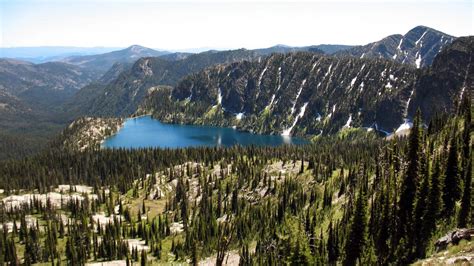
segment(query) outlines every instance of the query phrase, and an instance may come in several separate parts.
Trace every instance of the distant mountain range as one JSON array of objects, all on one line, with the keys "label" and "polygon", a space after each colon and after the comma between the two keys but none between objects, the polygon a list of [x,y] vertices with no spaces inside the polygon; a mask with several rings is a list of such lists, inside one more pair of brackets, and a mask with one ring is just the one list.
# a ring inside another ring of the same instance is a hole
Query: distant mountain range
[{"label": "distant mountain range", "polygon": [[354,47],[349,45],[337,45],[324,44],[320,45],[317,45],[301,47],[295,47],[283,45],[277,45],[272,47],[252,50],[259,55],[269,55],[273,53],[281,53],[304,52],[302,51],[310,52],[323,53],[327,54],[331,54],[348,49]]},{"label": "distant mountain range", "polygon": [[[241,114],[241,121],[237,125],[242,129],[266,133],[313,134],[337,132],[343,126],[371,126],[390,131],[413,113],[416,106],[422,108],[428,119],[434,112],[450,110],[452,100],[459,92],[460,80],[466,83],[463,87],[470,88],[469,73],[463,74],[466,56],[470,54],[470,39],[459,39],[424,26],[417,26],[404,35],[391,35],[379,41],[362,46],[324,45],[293,47],[283,45],[251,50],[243,49],[224,51],[209,51],[196,54],[181,52],[171,53],[134,45],[121,50],[109,51],[105,48],[96,48],[89,50],[71,50],[66,47],[58,48],[57,55],[48,47],[44,48],[44,56],[57,61],[39,64],[13,59],[0,59],[0,128],[9,128],[9,132],[26,131],[33,121],[43,121],[48,127],[36,127],[47,135],[49,128],[58,128],[80,115],[105,116],[128,116],[135,113],[142,106],[141,112],[152,110],[156,116],[165,121],[228,125],[236,125],[234,120],[236,114]],[[161,103],[178,116],[166,116],[157,107],[156,96],[161,93],[171,95],[175,102]],[[17,55],[35,56],[43,50],[29,51],[18,48]],[[200,120],[193,114],[197,109],[201,115],[211,111],[216,113]],[[14,54],[14,48],[0,48],[2,56]],[[183,107],[178,104],[192,95],[189,107]],[[221,105],[211,110],[217,103],[219,87],[221,91]],[[106,53],[83,55],[104,49]],[[323,72],[327,73],[326,79],[321,76]],[[272,99],[271,109],[266,110]],[[254,94],[258,87],[261,93]],[[304,105],[304,114],[299,115]],[[80,54],[63,56],[69,53]]]},{"label": "distant mountain range", "polygon": [[[207,67],[218,64],[226,64],[234,62],[254,60],[259,57],[254,51],[239,49],[241,50],[219,51],[211,51],[198,54],[187,55],[184,59],[175,60],[165,59],[158,57],[148,57],[139,59],[131,68],[123,72],[114,80],[108,84],[93,84],[84,88],[73,98],[66,104],[66,109],[78,115],[124,116],[133,114],[147,92],[152,87],[160,85],[175,85],[185,76],[202,70]],[[92,101],[87,101],[88,97]]]},{"label": "distant mountain range", "polygon": [[425,26],[417,26],[403,35],[397,34],[388,36],[379,41],[362,46],[358,46],[336,52],[339,55],[349,55],[361,58],[384,58],[391,59],[397,62],[408,64],[415,66],[418,68],[423,67],[430,66],[436,56],[445,46],[450,44],[455,38],[455,37],[449,35]]},{"label": "distant mountain range", "polygon": [[132,63],[140,58],[145,57],[155,57],[167,54],[170,52],[158,51],[152,49],[137,45],[133,45],[125,49],[102,54],[81,56],[74,56],[65,58],[60,61],[66,63],[67,63],[89,69],[96,71],[102,74],[108,70],[116,63]]},{"label": "distant mountain range", "polygon": [[6,48],[0,47],[0,58],[7,58],[21,60],[30,62],[35,63],[43,63],[53,61],[57,61],[70,56],[76,56],[87,55],[100,54],[122,49],[117,47],[78,47],[56,46],[43,46],[39,47],[16,47]]},{"label": "distant mountain range", "polygon": [[91,70],[60,62],[51,62],[40,64],[35,64],[23,61],[7,59],[0,59],[0,91],[13,95],[24,101],[31,106],[48,108],[59,105],[67,98],[75,94],[81,88],[95,80],[99,77],[95,72]]}]

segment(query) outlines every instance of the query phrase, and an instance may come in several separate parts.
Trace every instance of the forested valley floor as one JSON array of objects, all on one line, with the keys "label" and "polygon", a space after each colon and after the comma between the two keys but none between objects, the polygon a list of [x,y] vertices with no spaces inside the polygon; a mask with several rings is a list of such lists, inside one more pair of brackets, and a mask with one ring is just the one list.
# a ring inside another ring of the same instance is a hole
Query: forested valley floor
[{"label": "forested valley floor", "polygon": [[[428,125],[422,124],[419,112],[409,136],[387,140],[365,132],[351,129],[336,136],[318,138],[313,144],[301,146],[117,150],[93,148],[77,151],[58,146],[28,158],[0,162],[0,220],[4,226],[0,230],[0,264],[25,264],[80,265],[93,262],[116,261],[125,265],[133,263],[144,265],[179,263],[204,263],[254,265],[290,264],[295,265],[377,265],[413,263],[436,252],[435,241],[455,228],[470,228],[474,223],[472,191],[472,109],[467,97],[453,116],[436,116]],[[472,247],[472,243],[463,241],[463,247]]]}]

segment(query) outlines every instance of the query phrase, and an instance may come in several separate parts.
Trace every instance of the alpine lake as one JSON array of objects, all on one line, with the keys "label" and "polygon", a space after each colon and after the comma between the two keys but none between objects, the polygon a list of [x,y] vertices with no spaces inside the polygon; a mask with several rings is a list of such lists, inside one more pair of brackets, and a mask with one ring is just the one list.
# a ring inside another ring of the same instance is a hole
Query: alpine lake
[{"label": "alpine lake", "polygon": [[109,137],[102,143],[102,148],[123,148],[132,149],[152,147],[159,148],[175,148],[198,147],[216,147],[214,146],[228,147],[236,145],[247,146],[264,146],[297,145],[306,144],[310,142],[302,138],[276,135],[263,135],[246,132],[242,132],[232,128],[206,126],[167,124],[151,118],[150,115],[127,119],[122,127],[116,134]]}]

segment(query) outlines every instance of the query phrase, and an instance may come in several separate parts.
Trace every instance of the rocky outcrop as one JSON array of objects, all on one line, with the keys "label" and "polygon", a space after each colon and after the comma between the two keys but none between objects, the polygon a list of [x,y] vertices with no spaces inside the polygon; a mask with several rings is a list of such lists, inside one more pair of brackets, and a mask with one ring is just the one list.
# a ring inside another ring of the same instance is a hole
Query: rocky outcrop
[{"label": "rocky outcrop", "polygon": [[436,241],[435,246],[437,251],[439,251],[443,250],[447,248],[449,244],[457,245],[461,240],[471,240],[474,235],[474,228],[466,229],[467,228],[463,228],[461,229],[457,229],[450,232]]},{"label": "rocky outcrop", "polygon": [[114,134],[120,129],[124,121],[122,118],[101,118],[83,117],[71,123],[63,132],[60,137],[59,145],[60,145],[69,149],[81,151],[92,148],[99,148],[101,144],[105,139],[105,138]]}]

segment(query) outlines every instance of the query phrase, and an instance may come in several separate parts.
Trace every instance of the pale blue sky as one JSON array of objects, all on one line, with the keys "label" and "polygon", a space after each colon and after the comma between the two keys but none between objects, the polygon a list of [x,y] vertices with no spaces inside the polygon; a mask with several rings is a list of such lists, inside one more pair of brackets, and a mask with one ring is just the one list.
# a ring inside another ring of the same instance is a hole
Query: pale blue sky
[{"label": "pale blue sky", "polygon": [[259,2],[222,0],[213,2],[193,0],[188,1],[120,0],[85,0],[0,0],[0,47],[37,46],[105,46],[122,47],[137,44],[149,47],[173,50],[202,47],[217,48],[255,48],[283,44],[298,46],[327,43],[340,44],[363,44],[380,39],[390,34],[403,33],[418,25],[425,25],[456,36],[474,35],[473,24],[474,11],[472,1],[459,0],[431,1],[424,0],[380,1],[373,0],[359,1],[352,0],[338,1],[287,1],[281,2],[263,1]]}]

